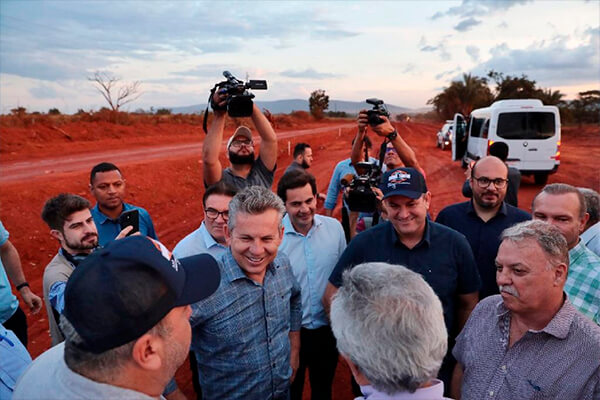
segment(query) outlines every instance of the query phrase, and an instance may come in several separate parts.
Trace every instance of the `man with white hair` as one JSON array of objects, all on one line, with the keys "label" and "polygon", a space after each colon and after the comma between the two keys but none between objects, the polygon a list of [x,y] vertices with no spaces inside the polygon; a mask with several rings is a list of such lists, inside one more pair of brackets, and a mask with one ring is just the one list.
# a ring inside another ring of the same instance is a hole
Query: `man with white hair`
[{"label": "man with white hair", "polygon": [[565,294],[564,289],[569,263],[568,242],[557,228],[547,223],[535,220],[520,223],[504,231],[496,260],[497,280],[501,294],[488,297],[480,302],[472,313],[465,327],[458,337],[453,352],[458,363],[455,369],[452,384],[452,396],[462,400],[477,399],[600,399],[600,328],[576,310]]},{"label": "man with white hair", "polygon": [[434,400],[443,399],[444,384],[436,378],[447,348],[447,336],[441,302],[432,289],[419,274],[401,266],[384,263],[364,263],[344,273],[342,285],[333,300],[331,307],[331,323],[338,349],[348,364],[364,396],[358,399],[423,399]]}]

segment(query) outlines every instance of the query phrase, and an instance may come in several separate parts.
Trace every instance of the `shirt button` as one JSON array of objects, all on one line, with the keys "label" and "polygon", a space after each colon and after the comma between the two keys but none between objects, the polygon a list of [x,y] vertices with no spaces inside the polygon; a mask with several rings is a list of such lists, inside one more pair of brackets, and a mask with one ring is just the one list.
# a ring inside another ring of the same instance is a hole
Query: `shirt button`
[{"label": "shirt button", "polygon": [[490,397],[493,397],[494,395],[494,391],[490,391],[489,394]]},{"label": "shirt button", "polygon": [[505,365],[502,365],[501,367],[502,371],[506,372],[506,368],[507,369]]}]

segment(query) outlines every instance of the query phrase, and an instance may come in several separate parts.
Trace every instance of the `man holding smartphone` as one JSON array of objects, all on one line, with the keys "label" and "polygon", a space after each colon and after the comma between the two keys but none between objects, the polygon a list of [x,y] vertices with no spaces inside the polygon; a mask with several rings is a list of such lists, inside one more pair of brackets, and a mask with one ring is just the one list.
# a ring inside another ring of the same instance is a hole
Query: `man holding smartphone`
[{"label": "man holding smartphone", "polygon": [[116,238],[120,231],[128,226],[134,226],[130,233],[140,232],[140,234],[154,239],[158,239],[149,213],[144,209],[124,202],[126,183],[118,167],[112,163],[104,162],[93,167],[90,176],[90,189],[98,204],[90,210],[97,228],[100,246],[104,246],[110,241]]}]

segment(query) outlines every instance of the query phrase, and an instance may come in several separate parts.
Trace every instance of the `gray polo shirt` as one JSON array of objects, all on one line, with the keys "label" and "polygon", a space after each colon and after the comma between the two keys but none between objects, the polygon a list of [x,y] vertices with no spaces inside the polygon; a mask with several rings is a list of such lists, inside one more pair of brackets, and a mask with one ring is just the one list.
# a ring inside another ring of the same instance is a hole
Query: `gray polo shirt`
[{"label": "gray polo shirt", "polygon": [[273,183],[276,166],[270,172],[259,157],[254,163],[248,176],[244,178],[234,175],[229,167],[223,170],[222,177],[222,181],[226,182],[239,190],[241,190],[249,186],[262,186],[270,190]]},{"label": "gray polo shirt", "polygon": [[511,314],[504,304],[500,295],[494,295],[486,298],[477,305],[456,341],[453,353],[458,362],[464,366],[461,400],[504,399],[508,400],[547,399],[600,399],[600,328],[576,310],[566,298],[562,307],[544,329],[537,331],[530,330],[518,341],[508,348]]},{"label": "gray polo shirt", "polygon": [[[150,400],[157,398],[139,392],[93,381],[70,370],[64,360],[64,341],[40,355],[29,367],[18,381],[12,399],[16,400],[43,399],[59,399],[63,400],[80,399],[105,399]],[[165,399],[161,395],[159,399]]]}]

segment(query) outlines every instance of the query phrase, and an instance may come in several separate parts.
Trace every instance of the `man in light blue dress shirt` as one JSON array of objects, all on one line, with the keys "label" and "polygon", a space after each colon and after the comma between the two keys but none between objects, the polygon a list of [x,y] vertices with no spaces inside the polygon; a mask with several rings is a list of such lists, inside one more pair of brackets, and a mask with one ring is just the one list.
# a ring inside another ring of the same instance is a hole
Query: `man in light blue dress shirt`
[{"label": "man in light blue dress shirt", "polygon": [[335,341],[321,299],[324,293],[328,277],[346,246],[344,231],[340,223],[335,219],[315,214],[317,201],[317,190],[314,176],[304,171],[295,170],[285,174],[278,183],[278,194],[284,202],[287,213],[283,220],[284,238],[278,250],[286,253],[289,257],[293,272],[301,287],[302,307],[302,315],[300,363],[296,378],[291,387],[291,400],[302,399],[305,372],[308,367],[312,399],[331,399],[331,389],[338,358]]},{"label": "man in light blue dress shirt", "polygon": [[174,248],[173,253],[177,258],[189,257],[194,255],[208,253],[218,260],[222,254],[224,254],[227,248],[223,228],[227,224],[230,201],[236,193],[237,189],[223,181],[219,182],[207,188],[203,196],[203,205],[205,217],[199,228],[189,234],[180,241]]}]

